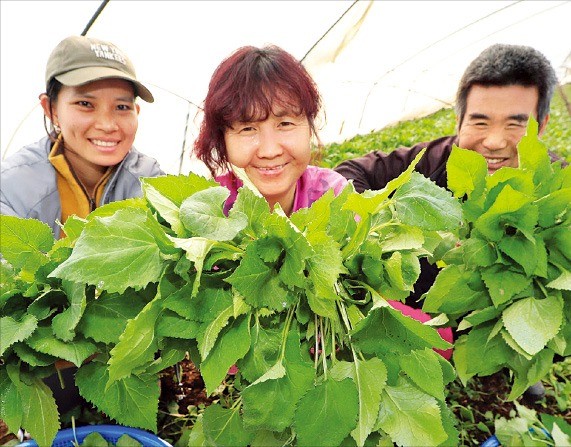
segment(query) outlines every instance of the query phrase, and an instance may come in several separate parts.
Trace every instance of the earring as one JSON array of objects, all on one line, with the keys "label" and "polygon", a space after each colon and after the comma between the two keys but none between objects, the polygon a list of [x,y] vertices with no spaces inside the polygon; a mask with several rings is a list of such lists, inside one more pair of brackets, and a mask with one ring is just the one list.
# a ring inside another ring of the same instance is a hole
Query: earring
[{"label": "earring", "polygon": [[53,126],[56,133],[59,134],[61,133],[61,129],[58,124],[54,123]]}]

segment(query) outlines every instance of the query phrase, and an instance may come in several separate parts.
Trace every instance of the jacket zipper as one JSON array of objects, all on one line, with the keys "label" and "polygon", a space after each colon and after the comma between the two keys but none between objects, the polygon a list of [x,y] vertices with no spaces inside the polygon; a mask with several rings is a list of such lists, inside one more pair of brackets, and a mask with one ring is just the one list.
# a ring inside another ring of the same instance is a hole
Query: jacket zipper
[{"label": "jacket zipper", "polygon": [[94,197],[90,196],[85,187],[81,181],[77,176],[73,167],[66,158],[67,163],[70,170],[74,178],[82,190],[89,203],[90,212],[94,211],[96,209],[97,205]]}]

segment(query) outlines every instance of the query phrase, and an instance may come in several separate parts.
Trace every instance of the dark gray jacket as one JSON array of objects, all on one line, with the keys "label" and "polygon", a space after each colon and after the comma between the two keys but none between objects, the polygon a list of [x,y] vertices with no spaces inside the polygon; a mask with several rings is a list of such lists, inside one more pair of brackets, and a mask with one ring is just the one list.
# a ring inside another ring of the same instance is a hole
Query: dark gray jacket
[{"label": "dark gray jacket", "polygon": [[[388,182],[396,178],[405,171],[420,151],[426,148],[426,152],[414,169],[436,183],[440,187],[447,188],[447,178],[446,165],[453,146],[458,144],[458,137],[454,135],[442,137],[432,141],[419,143],[410,148],[400,147],[389,153],[385,153],[381,151],[373,151],[361,157],[344,161],[333,169],[352,181],[357,192],[362,192],[366,190],[379,190],[385,187]],[[548,152],[552,162],[561,161],[562,166],[567,166],[567,161],[560,159],[554,152]]]},{"label": "dark gray jacket", "polygon": [[[57,186],[56,171],[48,159],[52,146],[51,140],[47,136],[36,143],[26,146],[2,162],[0,181],[0,214],[17,216],[25,218],[34,218],[44,222],[52,228],[55,238],[59,238],[60,228],[55,220],[61,220],[61,202]],[[132,147],[125,159],[121,162],[107,183],[100,202],[97,206],[124,199],[143,196],[139,177],[153,177],[164,174],[156,160],[139,152]]]}]

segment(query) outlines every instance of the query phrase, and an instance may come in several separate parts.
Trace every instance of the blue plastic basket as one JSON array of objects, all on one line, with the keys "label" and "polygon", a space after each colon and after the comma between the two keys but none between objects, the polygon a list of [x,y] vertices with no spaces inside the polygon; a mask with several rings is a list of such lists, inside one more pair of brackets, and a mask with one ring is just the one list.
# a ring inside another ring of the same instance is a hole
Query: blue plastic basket
[{"label": "blue plastic basket", "polygon": [[498,438],[494,435],[485,440],[484,442],[480,444],[480,447],[499,447],[500,445]]},{"label": "blue plastic basket", "polygon": [[[80,445],[86,436],[94,432],[100,433],[104,439],[115,444],[122,435],[127,434],[145,447],[173,447],[173,446],[152,433],[147,432],[143,430],[119,425],[92,425],[60,430],[52,443],[52,447],[72,447],[75,439]],[[33,440],[27,440],[16,447],[38,447],[38,444]]]}]

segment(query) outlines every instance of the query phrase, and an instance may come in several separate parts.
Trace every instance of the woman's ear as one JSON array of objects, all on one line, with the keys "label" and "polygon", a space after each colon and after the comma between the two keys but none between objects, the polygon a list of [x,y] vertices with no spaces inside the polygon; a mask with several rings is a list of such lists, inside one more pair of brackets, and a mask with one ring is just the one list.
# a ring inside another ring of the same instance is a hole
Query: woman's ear
[{"label": "woman's ear", "polygon": [[40,103],[44,112],[44,115],[48,118],[54,123],[54,119],[52,119],[52,114],[51,101],[47,94],[43,93],[39,95]]},{"label": "woman's ear", "polygon": [[546,129],[547,125],[548,122],[550,117],[549,115],[550,114],[546,115],[542,122],[538,124],[538,136],[542,136],[542,135]]}]

